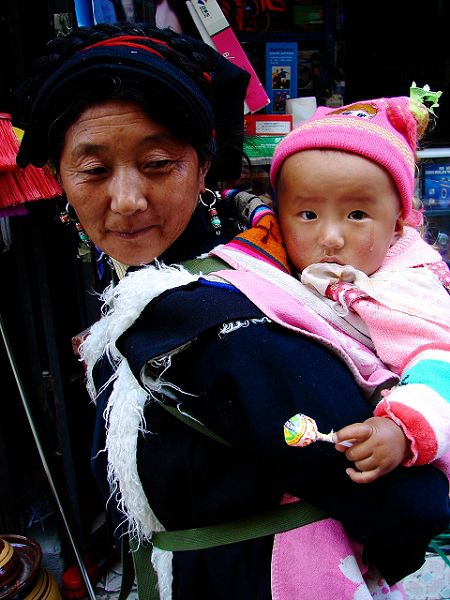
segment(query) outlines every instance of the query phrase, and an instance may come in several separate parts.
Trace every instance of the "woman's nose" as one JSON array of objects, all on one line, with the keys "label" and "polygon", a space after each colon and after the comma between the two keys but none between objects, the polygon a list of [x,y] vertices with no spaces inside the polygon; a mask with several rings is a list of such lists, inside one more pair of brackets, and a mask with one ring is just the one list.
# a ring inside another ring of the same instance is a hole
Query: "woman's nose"
[{"label": "woman's nose", "polygon": [[139,174],[130,169],[124,169],[112,178],[110,184],[110,195],[111,199],[110,206],[112,211],[124,215],[129,215],[146,210],[147,206],[146,189]]}]

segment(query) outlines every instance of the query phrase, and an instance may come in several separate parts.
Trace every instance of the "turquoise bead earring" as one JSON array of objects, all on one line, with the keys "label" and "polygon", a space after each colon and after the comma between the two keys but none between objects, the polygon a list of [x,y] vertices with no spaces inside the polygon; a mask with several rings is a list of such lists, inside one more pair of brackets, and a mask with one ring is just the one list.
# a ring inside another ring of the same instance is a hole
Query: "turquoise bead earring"
[{"label": "turquoise bead earring", "polygon": [[[210,219],[211,225],[216,234],[220,236],[222,224],[217,212],[215,205],[217,201],[220,197],[218,193],[206,188],[204,193],[199,195],[199,202],[207,208]],[[208,203],[202,196],[208,194],[212,196],[212,200]]]}]

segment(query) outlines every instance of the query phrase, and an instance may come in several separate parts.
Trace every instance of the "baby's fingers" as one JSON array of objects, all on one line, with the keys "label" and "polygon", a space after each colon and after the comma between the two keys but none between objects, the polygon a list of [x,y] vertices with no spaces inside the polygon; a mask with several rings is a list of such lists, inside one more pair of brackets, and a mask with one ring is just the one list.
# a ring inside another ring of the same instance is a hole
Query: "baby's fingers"
[{"label": "baby's fingers", "polygon": [[376,480],[381,474],[378,468],[362,472],[354,468],[350,467],[346,469],[346,471],[352,481],[363,484],[372,482]]},{"label": "baby's fingers", "polygon": [[372,435],[372,428],[368,425],[364,423],[355,423],[342,428],[335,433],[336,443],[342,446],[337,450],[345,451],[345,446],[348,448],[355,444],[366,441]]}]

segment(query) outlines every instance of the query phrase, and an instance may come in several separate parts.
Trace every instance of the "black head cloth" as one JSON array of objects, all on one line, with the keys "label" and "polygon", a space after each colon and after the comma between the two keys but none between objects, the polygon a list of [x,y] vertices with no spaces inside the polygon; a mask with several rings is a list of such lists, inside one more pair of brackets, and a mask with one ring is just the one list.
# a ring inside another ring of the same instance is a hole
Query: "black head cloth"
[{"label": "black head cloth", "polygon": [[236,66],[198,39],[193,41],[213,58],[213,68],[203,76],[209,81],[207,88],[209,93],[205,94],[193,79],[177,65],[173,64],[152,48],[142,45],[137,36],[116,36],[79,50],[59,65],[43,84],[32,101],[31,111],[24,127],[24,133],[16,163],[21,167],[31,164],[40,168],[47,163],[51,155],[56,134],[61,135],[78,115],[73,106],[79,107],[79,96],[95,89],[93,95],[97,100],[106,99],[119,87],[127,84],[139,90],[148,97],[154,97],[155,119],[160,119],[172,128],[175,134],[188,141],[197,149],[214,138],[217,152],[211,168],[216,179],[231,179],[240,176],[242,160],[244,101],[249,78],[248,73]]}]

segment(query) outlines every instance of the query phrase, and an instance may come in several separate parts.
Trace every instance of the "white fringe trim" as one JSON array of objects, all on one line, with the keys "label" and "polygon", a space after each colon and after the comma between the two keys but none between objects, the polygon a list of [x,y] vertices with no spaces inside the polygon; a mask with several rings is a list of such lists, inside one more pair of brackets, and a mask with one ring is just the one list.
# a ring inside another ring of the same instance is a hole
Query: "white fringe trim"
[{"label": "white fringe trim", "polygon": [[87,385],[90,396],[95,401],[101,390],[96,390],[92,376],[94,366],[104,353],[115,369],[110,381],[106,385],[112,384],[113,388],[105,410],[106,436],[106,449],[108,456],[108,479],[111,491],[111,497],[118,505],[126,520],[129,533],[141,539],[149,539],[154,531],[164,530],[148,503],[138,474],[136,456],[138,433],[145,431],[144,408],[151,395],[151,389],[161,389],[167,383],[160,379],[151,382],[147,380],[148,392],[141,387],[133,375],[128,364],[116,347],[117,340],[123,332],[131,326],[151,300],[167,290],[190,283],[198,279],[198,275],[193,275],[181,266],[169,267],[157,264],[129,274],[114,287],[109,286],[101,297],[104,302],[102,318],[92,326],[90,333],[80,347],[80,357],[87,365]]},{"label": "white fringe trim", "polygon": [[152,563],[155,571],[158,577],[158,587],[160,600],[172,600],[173,571],[172,566],[173,552],[165,551],[158,548],[154,547],[152,553]]}]

